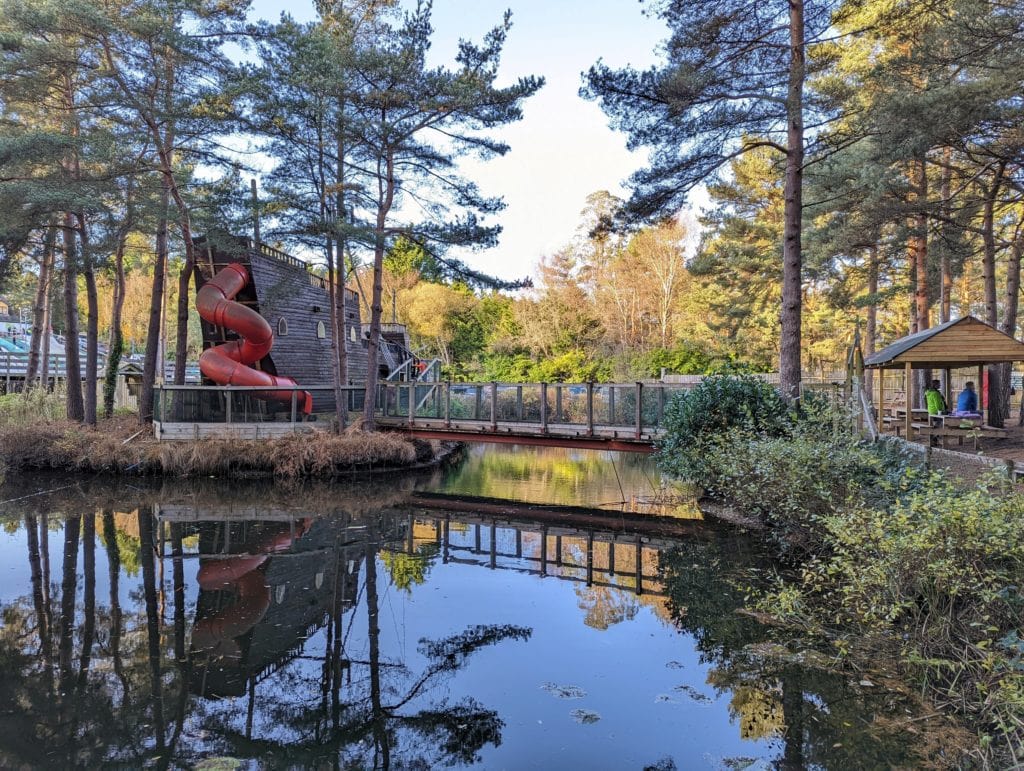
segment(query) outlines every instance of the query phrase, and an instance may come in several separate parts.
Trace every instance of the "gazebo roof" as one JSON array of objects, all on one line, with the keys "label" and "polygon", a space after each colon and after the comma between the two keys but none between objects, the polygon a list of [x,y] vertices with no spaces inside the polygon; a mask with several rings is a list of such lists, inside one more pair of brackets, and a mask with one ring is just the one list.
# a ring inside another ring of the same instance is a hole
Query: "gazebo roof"
[{"label": "gazebo roof", "polygon": [[908,363],[914,368],[954,368],[1006,362],[1024,361],[1024,344],[972,316],[966,316],[900,339],[865,359],[865,366],[872,368],[888,368],[905,367]]}]

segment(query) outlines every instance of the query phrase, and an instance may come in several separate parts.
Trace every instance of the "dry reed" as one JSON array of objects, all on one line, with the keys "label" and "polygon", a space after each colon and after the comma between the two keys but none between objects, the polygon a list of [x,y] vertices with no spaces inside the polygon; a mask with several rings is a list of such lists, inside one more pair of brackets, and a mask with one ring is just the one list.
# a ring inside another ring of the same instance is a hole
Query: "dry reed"
[{"label": "dry reed", "polygon": [[207,476],[272,476],[279,479],[328,478],[384,469],[398,469],[430,463],[437,455],[440,446],[387,433],[367,433],[354,427],[339,435],[320,431],[273,439],[253,441],[214,438],[183,442],[159,442],[149,435],[124,444],[138,429],[137,423],[131,416],[104,421],[96,430],[68,421],[46,421],[0,426],[0,462],[10,474],[20,471],[53,469],[62,471],[125,474],[159,474],[182,477]]}]

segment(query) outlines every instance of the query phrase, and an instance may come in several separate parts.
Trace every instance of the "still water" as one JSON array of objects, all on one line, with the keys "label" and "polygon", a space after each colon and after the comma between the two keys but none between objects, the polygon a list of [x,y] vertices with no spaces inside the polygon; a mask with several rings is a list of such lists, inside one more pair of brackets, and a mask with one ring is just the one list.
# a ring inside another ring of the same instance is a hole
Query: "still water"
[{"label": "still water", "polygon": [[[489,447],[475,448],[455,466],[425,476],[284,489],[259,483],[130,484],[39,476],[10,481],[0,489],[0,710],[0,767],[427,768],[431,767],[637,769],[877,768],[915,764],[911,743],[879,726],[906,709],[892,693],[878,697],[793,656],[763,655],[780,648],[756,622],[735,612],[769,566],[752,537],[702,520],[696,507],[656,505],[659,475],[648,458],[591,452]],[[590,515],[559,506],[594,507]]]}]

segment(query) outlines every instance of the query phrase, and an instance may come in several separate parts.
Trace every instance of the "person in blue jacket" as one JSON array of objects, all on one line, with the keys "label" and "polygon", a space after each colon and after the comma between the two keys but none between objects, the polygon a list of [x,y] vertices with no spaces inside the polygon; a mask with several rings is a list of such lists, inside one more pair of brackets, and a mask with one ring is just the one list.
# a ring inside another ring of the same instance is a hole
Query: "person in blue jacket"
[{"label": "person in blue jacket", "polygon": [[959,394],[957,402],[957,411],[963,413],[978,413],[978,401],[977,394],[974,389],[974,382],[968,381],[965,385],[964,390]]}]

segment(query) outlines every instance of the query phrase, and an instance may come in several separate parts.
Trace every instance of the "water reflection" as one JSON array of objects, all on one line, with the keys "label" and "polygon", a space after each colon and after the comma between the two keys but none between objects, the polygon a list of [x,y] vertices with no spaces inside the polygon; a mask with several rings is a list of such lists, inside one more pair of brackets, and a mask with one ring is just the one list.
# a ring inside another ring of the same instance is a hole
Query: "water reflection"
[{"label": "water reflection", "polygon": [[208,759],[257,760],[262,766],[386,768],[484,765],[488,767],[575,765],[597,768],[857,768],[914,763],[912,745],[883,722],[904,708],[892,693],[873,700],[842,679],[789,652],[752,618],[735,613],[766,563],[752,541],[699,521],[529,506],[446,508],[447,497],[422,495],[419,483],[245,491],[202,483],[185,487],[131,488],[34,497],[4,507],[0,697],[19,706],[0,721],[0,767],[189,766]]}]

